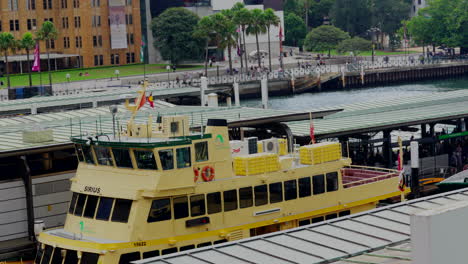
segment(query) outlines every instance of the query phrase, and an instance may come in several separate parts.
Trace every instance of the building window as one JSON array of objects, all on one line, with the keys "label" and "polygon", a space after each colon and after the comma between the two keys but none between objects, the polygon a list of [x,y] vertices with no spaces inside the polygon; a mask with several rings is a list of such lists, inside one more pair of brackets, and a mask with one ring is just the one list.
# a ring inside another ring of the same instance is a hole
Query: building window
[{"label": "building window", "polygon": [[64,9],[68,8],[68,0],[61,0],[61,8]]},{"label": "building window", "polygon": [[36,0],[27,0],[27,9],[30,10],[35,10],[36,8]]},{"label": "building window", "polygon": [[74,19],[75,28],[80,28],[81,26],[81,18],[79,16],[75,16]]},{"label": "building window", "polygon": [[103,65],[103,55],[94,55],[94,65],[97,66]]},{"label": "building window", "polygon": [[127,44],[129,45],[133,45],[134,43],[134,35],[133,33],[129,33],[128,35],[127,33]]},{"label": "building window", "polygon": [[126,63],[129,64],[131,60],[130,55],[130,53],[126,53]]},{"label": "building window", "polygon": [[52,9],[52,0],[43,0],[43,8],[44,10],[51,9]]},{"label": "building window", "polygon": [[100,27],[101,25],[101,16],[93,16],[92,19],[92,27]]},{"label": "building window", "polygon": [[37,23],[36,19],[27,19],[27,26],[28,30],[31,30],[36,29]]},{"label": "building window", "polygon": [[2,23],[0,19],[0,31],[2,31]]},{"label": "building window", "polygon": [[79,0],[73,0],[73,8],[79,8],[80,4]]},{"label": "building window", "polygon": [[46,48],[51,49],[55,49],[55,40],[53,39],[49,39],[51,40],[46,41]]},{"label": "building window", "polygon": [[132,25],[133,23],[133,15],[131,14],[126,14],[125,16],[126,24],[128,25]]},{"label": "building window", "polygon": [[76,36],[75,39],[75,47],[77,48],[81,48],[82,46],[82,37],[80,36]]},{"label": "building window", "polygon": [[99,7],[100,5],[100,0],[92,0],[91,3],[92,7]]},{"label": "building window", "polygon": [[18,0],[8,0],[8,8],[10,11],[14,11],[18,10]]},{"label": "building window", "polygon": [[62,28],[69,28],[69,22],[68,17],[63,17],[62,20]]},{"label": "building window", "polygon": [[103,55],[99,55],[100,65],[103,65],[104,63]]},{"label": "building window", "polygon": [[19,31],[19,20],[11,20],[9,21],[10,25],[10,31]]},{"label": "building window", "polygon": [[97,47],[97,36],[93,36],[93,47]]},{"label": "building window", "polygon": [[126,5],[132,5],[132,0],[126,0]]},{"label": "building window", "polygon": [[44,18],[44,22],[47,21],[49,21],[53,23],[53,18]]},{"label": "building window", "polygon": [[64,45],[64,48],[70,48],[70,41],[69,37],[64,37],[63,39],[64,43],[63,41]]}]

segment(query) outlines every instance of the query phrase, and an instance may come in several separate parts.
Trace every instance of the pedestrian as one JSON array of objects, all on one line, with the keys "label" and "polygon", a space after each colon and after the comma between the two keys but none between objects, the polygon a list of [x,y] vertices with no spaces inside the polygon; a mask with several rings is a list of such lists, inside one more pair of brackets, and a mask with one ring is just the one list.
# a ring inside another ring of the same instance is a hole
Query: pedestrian
[{"label": "pedestrian", "polygon": [[212,59],[210,57],[209,62],[209,67],[212,67],[213,63]]},{"label": "pedestrian", "polygon": [[174,73],[175,71],[176,73],[176,65],[174,64],[172,68]]}]

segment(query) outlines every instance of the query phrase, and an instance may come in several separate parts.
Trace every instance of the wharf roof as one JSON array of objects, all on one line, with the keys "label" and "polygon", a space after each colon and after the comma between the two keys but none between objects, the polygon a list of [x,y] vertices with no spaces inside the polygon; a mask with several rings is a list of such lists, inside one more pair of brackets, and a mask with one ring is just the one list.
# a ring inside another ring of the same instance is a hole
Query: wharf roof
[{"label": "wharf roof", "polygon": [[431,209],[456,202],[468,200],[468,188],[395,204],[356,214],[305,226],[254,237],[216,245],[133,262],[137,264],[180,264],[189,263],[193,264],[234,263],[238,264],[249,263],[269,264],[282,263],[303,264],[318,263],[337,263],[398,264],[411,263],[410,226],[410,215],[423,210]]}]

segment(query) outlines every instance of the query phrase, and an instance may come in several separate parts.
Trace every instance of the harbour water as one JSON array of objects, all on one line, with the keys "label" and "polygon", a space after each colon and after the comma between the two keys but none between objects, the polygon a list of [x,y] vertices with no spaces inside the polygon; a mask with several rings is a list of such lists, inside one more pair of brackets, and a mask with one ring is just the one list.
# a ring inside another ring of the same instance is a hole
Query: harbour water
[{"label": "harbour water", "polygon": [[[273,109],[290,110],[300,110],[316,109],[324,107],[335,107],[341,105],[365,102],[379,100],[397,100],[400,98],[422,95],[431,93],[444,92],[462,89],[468,89],[468,77],[463,78],[425,81],[406,84],[400,84],[385,86],[368,87],[364,88],[340,90],[333,90],[314,93],[307,93],[288,96],[272,97],[269,98],[269,107]],[[245,99],[241,101],[241,106],[256,107],[261,107],[261,99]]]}]

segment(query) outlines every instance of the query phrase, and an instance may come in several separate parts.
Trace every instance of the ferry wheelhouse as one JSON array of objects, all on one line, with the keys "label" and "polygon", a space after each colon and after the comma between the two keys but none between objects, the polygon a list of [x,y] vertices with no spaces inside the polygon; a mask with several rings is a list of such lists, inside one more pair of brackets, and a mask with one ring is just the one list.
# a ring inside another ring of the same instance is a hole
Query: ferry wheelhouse
[{"label": "ferry wheelhouse", "polygon": [[64,227],[59,229],[46,230],[39,235],[39,248],[35,263],[46,264],[60,264],[128,263],[135,260],[197,248],[309,224],[371,209],[381,200],[401,195],[398,189],[398,173],[392,170],[351,166],[351,159],[342,157],[340,143],[321,143],[289,150],[286,143],[270,149],[272,140],[256,143],[257,151],[250,144],[245,145],[249,150],[247,154],[241,154],[238,141],[230,142],[226,120],[218,119],[208,120],[207,125],[200,134],[190,134],[188,116],[165,116],[153,121],[150,115],[148,122],[139,125],[132,118],[124,129],[120,129],[112,135],[91,135],[72,137],[79,163],[76,175],[72,180],[71,189],[73,193]]}]

